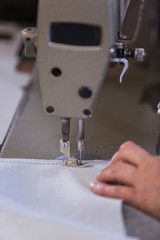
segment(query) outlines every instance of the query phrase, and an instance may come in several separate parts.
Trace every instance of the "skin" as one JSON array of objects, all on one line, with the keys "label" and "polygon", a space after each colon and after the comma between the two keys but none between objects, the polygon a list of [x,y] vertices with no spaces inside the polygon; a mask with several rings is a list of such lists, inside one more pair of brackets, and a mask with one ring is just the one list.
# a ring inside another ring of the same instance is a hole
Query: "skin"
[{"label": "skin", "polygon": [[[100,195],[105,197],[121,199],[123,200],[123,202],[136,208],[160,220],[160,156],[153,156],[151,155],[141,147],[130,141],[129,141],[120,146],[120,147],[116,154],[112,158],[108,167],[102,170],[97,177],[97,182],[91,184],[91,189],[95,194]],[[158,113],[160,116],[160,102],[158,105]]]}]

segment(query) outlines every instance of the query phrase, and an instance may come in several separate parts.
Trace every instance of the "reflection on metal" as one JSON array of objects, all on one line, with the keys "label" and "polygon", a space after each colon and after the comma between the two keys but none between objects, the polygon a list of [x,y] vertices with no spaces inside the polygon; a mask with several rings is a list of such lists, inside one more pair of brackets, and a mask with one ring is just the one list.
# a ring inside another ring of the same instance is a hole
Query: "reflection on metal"
[{"label": "reflection on metal", "polygon": [[120,42],[116,43],[115,43],[114,47],[110,49],[111,59],[110,61],[116,63],[123,63],[124,65],[122,72],[120,76],[120,83],[122,83],[123,77],[127,70],[129,66],[129,64],[128,59],[131,58],[135,60],[136,61],[140,62],[144,61],[144,59],[146,55],[145,49],[144,48],[140,48],[130,49],[125,45],[122,43],[118,43]]}]

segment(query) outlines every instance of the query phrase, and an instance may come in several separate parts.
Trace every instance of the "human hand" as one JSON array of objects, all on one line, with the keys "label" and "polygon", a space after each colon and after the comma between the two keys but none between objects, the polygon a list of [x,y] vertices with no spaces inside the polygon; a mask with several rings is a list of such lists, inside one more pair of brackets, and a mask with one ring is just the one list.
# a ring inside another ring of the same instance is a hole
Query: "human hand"
[{"label": "human hand", "polygon": [[97,177],[97,182],[91,184],[91,188],[94,193],[106,197],[122,199],[124,203],[126,203],[139,209],[159,219],[160,219],[160,156],[153,156],[137,145],[132,142],[127,142],[122,145],[118,151],[113,157],[111,161],[109,166],[103,170],[101,172]]}]

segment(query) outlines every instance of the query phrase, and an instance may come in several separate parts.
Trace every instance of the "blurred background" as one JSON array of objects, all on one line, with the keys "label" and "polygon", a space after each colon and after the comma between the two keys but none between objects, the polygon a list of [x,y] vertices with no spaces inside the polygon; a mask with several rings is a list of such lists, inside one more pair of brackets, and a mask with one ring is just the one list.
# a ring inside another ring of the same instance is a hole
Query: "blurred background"
[{"label": "blurred background", "polygon": [[0,3],[0,20],[14,21],[18,21],[19,23],[24,22],[31,22],[36,23],[37,9],[38,0],[1,0]]}]

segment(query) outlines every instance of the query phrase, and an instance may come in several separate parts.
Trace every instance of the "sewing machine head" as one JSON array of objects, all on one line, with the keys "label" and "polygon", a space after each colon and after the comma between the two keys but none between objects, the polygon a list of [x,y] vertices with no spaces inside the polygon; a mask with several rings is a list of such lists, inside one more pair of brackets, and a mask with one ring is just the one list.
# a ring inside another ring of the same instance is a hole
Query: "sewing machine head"
[{"label": "sewing machine head", "polygon": [[130,1],[131,0],[93,0],[75,0],[53,0],[39,0],[38,25],[38,30],[31,28],[23,30],[23,36],[26,47],[26,52],[28,56],[35,56],[37,51],[38,72],[44,109],[47,114],[51,116],[62,118],[62,128],[63,140],[60,147],[65,148],[69,147],[70,119],[75,118],[79,119],[78,140],[78,149],[80,152],[84,151],[84,119],[92,116],[93,105],[102,85],[104,77],[108,68],[110,61],[115,62],[122,62],[125,66],[120,79],[128,68],[128,57],[133,57],[139,60],[143,60],[145,53],[143,49],[130,50],[121,42],[123,41],[120,32]]}]

